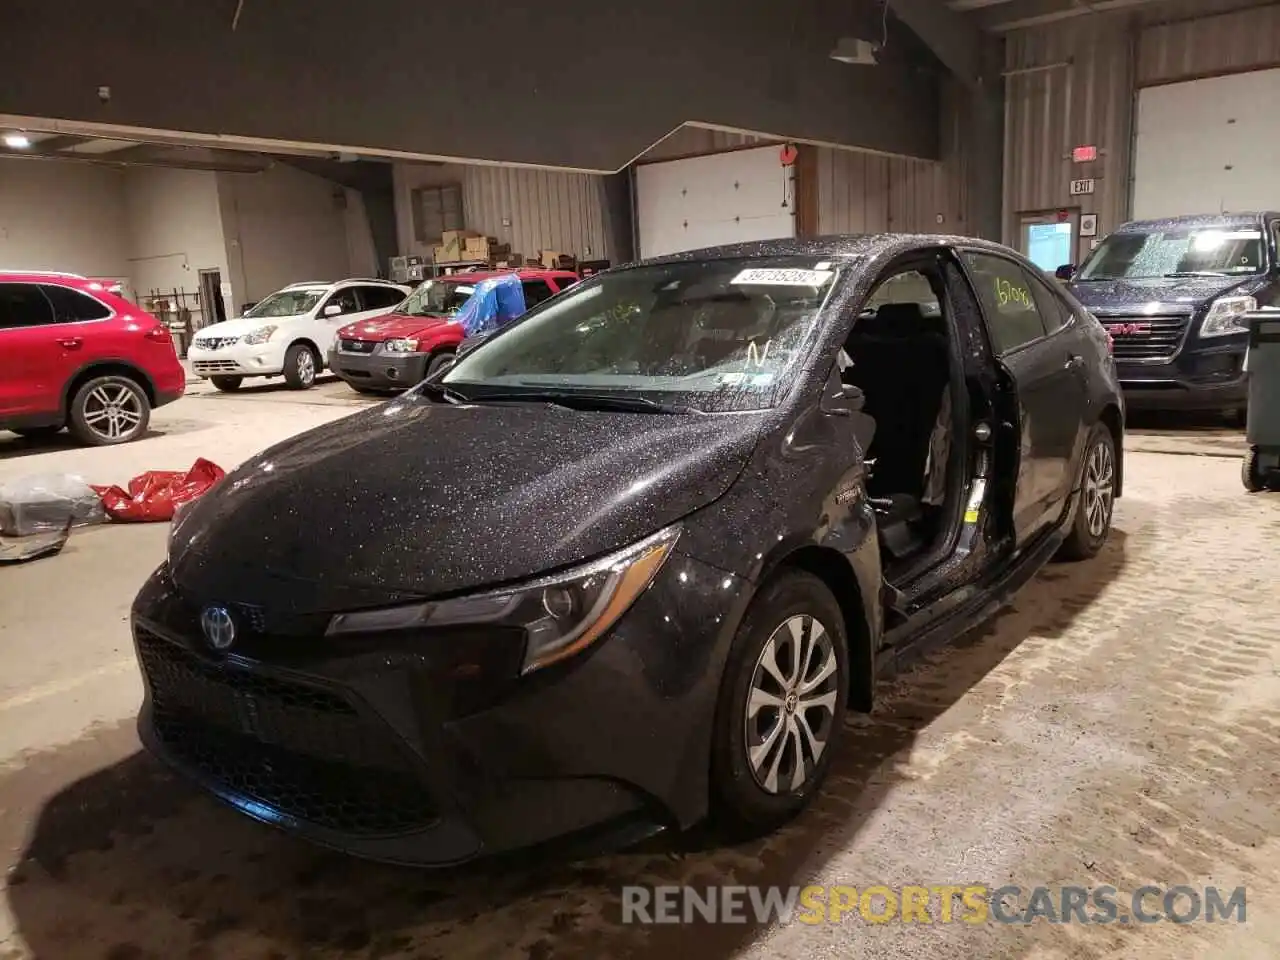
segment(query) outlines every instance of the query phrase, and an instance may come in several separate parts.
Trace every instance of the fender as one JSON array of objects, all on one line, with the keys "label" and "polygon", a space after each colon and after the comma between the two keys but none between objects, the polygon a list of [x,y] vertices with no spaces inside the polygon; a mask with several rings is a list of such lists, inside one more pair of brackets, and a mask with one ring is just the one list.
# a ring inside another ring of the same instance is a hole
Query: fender
[{"label": "fender", "polygon": [[148,396],[148,401],[154,406],[157,394],[154,382],[150,376],[133,362],[125,358],[111,357],[97,357],[80,365],[64,383],[60,408],[60,415],[64,418],[68,415],[72,385],[80,379],[82,375],[97,368],[123,368],[141,382]]}]

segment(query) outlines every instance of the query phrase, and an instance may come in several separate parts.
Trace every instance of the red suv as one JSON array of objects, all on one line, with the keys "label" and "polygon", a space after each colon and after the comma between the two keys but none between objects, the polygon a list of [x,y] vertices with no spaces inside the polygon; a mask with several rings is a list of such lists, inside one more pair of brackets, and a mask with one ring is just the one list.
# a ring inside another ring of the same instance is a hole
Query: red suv
[{"label": "red suv", "polygon": [[527,310],[581,279],[572,271],[536,269],[508,269],[464,272],[434,278],[423,282],[389,314],[344,326],[338,331],[328,363],[330,369],[360,393],[373,393],[398,390],[416,385],[426,376],[451,363],[464,335],[460,325],[449,322],[467,300],[481,280],[515,273],[521,280]]},{"label": "red suv", "polygon": [[178,399],[185,390],[186,377],[167,328],[133,304],[112,293],[108,283],[66,273],[0,272],[0,428],[30,437],[54,434],[66,426],[79,441],[91,445],[120,444],[137,438],[147,430],[151,409]]}]

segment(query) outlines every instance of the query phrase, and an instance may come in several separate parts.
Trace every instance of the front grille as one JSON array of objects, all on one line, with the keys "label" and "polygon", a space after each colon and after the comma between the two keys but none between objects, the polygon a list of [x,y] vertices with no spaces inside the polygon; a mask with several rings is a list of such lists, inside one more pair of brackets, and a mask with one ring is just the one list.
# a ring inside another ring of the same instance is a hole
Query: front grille
[{"label": "front grille", "polygon": [[218,337],[200,338],[198,337],[194,340],[193,345],[203,349],[216,350],[226,346],[230,346],[238,342],[240,338],[237,336],[229,336],[227,337]]},{"label": "front grille", "polygon": [[193,371],[198,374],[235,374],[241,371],[240,365],[233,361],[193,361]]},{"label": "front grille", "polygon": [[374,351],[376,344],[373,342],[349,339],[344,338],[340,342],[340,349],[345,352],[365,354],[369,354]]},{"label": "front grille", "polygon": [[1167,360],[1176,354],[1182,343],[1190,318],[1186,316],[1158,316],[1134,315],[1130,316],[1107,316],[1099,319],[1111,335],[1113,343],[1113,355],[1117,361]]},{"label": "front grille", "polygon": [[154,730],[165,749],[224,789],[267,806],[288,817],[350,834],[379,835],[401,833],[430,824],[436,814],[405,754],[382,722],[367,718],[348,700],[328,690],[211,663],[143,628],[138,628],[138,652],[151,696]]}]

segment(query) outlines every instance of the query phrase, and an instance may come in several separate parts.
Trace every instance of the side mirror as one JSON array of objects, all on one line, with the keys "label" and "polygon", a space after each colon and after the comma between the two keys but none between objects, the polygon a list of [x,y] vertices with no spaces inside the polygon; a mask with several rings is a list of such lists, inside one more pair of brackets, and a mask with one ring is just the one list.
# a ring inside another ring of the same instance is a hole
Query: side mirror
[{"label": "side mirror", "polygon": [[1069,281],[1074,275],[1077,267],[1073,264],[1065,264],[1058,267],[1055,273],[1055,277],[1060,280]]},{"label": "side mirror", "polygon": [[326,317],[331,317],[341,315],[342,309],[340,305],[336,304],[327,304],[323,310],[323,315]]}]

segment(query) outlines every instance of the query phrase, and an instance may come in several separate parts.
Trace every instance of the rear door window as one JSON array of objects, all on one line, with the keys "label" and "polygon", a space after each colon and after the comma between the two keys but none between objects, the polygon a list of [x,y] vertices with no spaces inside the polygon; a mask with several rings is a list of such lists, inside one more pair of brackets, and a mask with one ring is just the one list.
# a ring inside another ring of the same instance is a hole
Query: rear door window
[{"label": "rear door window", "polygon": [[40,288],[51,304],[56,323],[69,323],[91,321],[105,319],[111,315],[111,311],[99,301],[79,291],[56,285],[45,285]]},{"label": "rear door window", "polygon": [[378,286],[366,286],[360,288],[362,304],[365,310],[383,309],[395,306],[404,300],[405,295],[394,288]]},{"label": "rear door window", "polygon": [[37,284],[0,283],[0,329],[11,329],[33,327],[54,323],[54,314],[51,304]]},{"label": "rear door window", "polygon": [[1001,355],[1044,337],[1048,330],[1034,294],[1033,280],[1018,264],[1002,257],[979,253],[970,252],[965,254],[985,313],[988,329],[995,352]]},{"label": "rear door window", "polygon": [[554,293],[547,282],[541,279],[530,279],[522,281],[522,284],[526,306],[530,308],[543,301],[550,298]]},{"label": "rear door window", "polygon": [[356,288],[345,288],[335,292],[331,295],[323,309],[327,310],[330,305],[337,305],[340,309],[338,316],[359,312],[360,308]]}]

